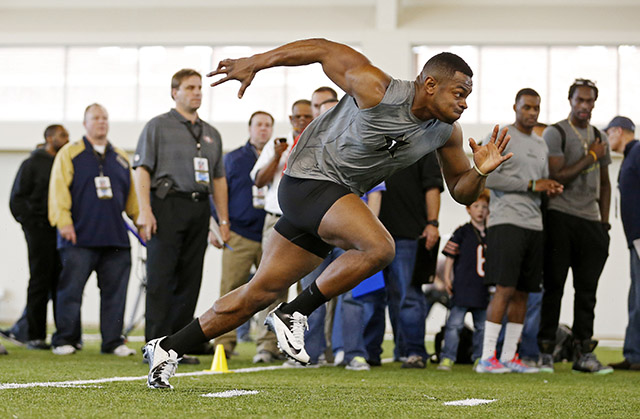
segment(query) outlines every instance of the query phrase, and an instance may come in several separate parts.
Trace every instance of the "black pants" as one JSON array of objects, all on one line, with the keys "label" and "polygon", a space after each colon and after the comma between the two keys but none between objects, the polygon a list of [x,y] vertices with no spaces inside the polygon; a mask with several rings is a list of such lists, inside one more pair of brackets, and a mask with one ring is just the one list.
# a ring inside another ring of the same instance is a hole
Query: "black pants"
[{"label": "black pants", "polygon": [[188,198],[170,195],[162,200],[152,195],[151,201],[152,209],[157,221],[157,232],[147,244],[147,287],[145,321],[145,336],[146,340],[172,334],[192,321],[199,294],[202,278],[204,255],[207,247],[207,243],[210,209],[208,200],[194,201]]},{"label": "black pants", "polygon": [[55,314],[55,305],[56,287],[61,269],[60,259],[56,247],[56,230],[48,225],[22,225],[27,244],[30,274],[27,296],[26,314],[28,327],[28,340],[46,339],[47,309],[49,298],[53,300]]},{"label": "black pants", "polygon": [[549,209],[545,227],[546,239],[543,283],[544,289],[541,312],[541,320],[538,341],[554,342],[559,321],[562,296],[569,267],[572,269],[575,294],[574,301],[574,322],[572,328],[575,340],[589,340],[593,334],[594,313],[598,281],[608,256],[609,235],[600,222],[587,220]]}]

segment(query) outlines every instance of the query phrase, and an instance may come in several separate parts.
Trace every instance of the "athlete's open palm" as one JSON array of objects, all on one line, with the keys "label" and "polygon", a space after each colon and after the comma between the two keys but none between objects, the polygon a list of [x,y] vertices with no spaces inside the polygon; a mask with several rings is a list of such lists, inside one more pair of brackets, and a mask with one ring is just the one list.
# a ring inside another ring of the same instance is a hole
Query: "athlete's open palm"
[{"label": "athlete's open palm", "polygon": [[511,157],[514,153],[503,154],[508,143],[511,137],[507,134],[508,128],[506,127],[499,131],[499,125],[496,125],[487,144],[480,146],[471,137],[468,141],[473,153],[473,159],[476,166],[482,173],[487,174],[495,170],[498,166]]},{"label": "athlete's open palm", "polygon": [[207,74],[208,77],[224,74],[224,77],[212,83],[210,87],[213,87],[223,83],[229,80],[238,80],[241,84],[238,94],[238,98],[242,98],[243,94],[254,78],[257,71],[253,64],[252,57],[247,58],[233,59],[225,59],[219,62],[217,69]]}]

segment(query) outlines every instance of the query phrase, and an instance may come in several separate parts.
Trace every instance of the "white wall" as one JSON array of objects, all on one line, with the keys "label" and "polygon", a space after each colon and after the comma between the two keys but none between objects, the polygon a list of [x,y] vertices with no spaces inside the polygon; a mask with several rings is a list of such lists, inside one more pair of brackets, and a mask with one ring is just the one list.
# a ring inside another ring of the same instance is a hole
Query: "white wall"
[{"label": "white wall", "polygon": [[[411,46],[424,43],[536,45],[545,44],[640,44],[640,30],[636,24],[640,15],[640,5],[630,0],[575,0],[541,1],[537,7],[523,1],[484,0],[434,0],[427,2],[406,0],[310,1],[303,7],[294,0],[275,0],[268,2],[245,0],[213,2],[194,0],[183,0],[179,9],[174,2],[114,1],[105,9],[103,3],[74,0],[56,2],[24,0],[15,4],[0,0],[0,45],[111,45],[204,44],[279,44],[301,38],[320,36],[356,45],[378,66],[396,77],[408,79],[415,77]],[[8,208],[9,190],[19,164],[40,140],[44,127],[52,121],[36,122],[0,122],[0,193],[4,204],[0,204],[0,264],[4,271],[0,278],[0,321],[12,321],[18,316],[25,303],[28,272],[25,243],[19,225],[12,220]],[[629,283],[628,255],[619,219],[613,218],[611,255],[599,286],[595,331],[597,337],[622,338],[627,319],[626,302]],[[197,312],[205,310],[218,294],[220,252],[212,248],[207,252],[202,290]],[[143,123],[112,123],[110,136],[113,142],[129,150],[134,148]],[[447,234],[467,218],[465,209],[443,196],[441,215],[441,234]],[[219,124],[226,150],[231,150],[246,141],[246,124]],[[96,284],[93,278],[86,287],[83,319],[85,323],[97,324],[99,302]],[[490,127],[481,125],[463,126],[466,136],[483,137]],[[572,316],[571,290],[565,296],[561,321],[570,323]],[[137,292],[138,282],[132,274],[127,313],[128,317]],[[66,123],[73,139],[83,134],[79,123]],[[435,332],[441,323],[442,313],[428,325],[429,332]],[[276,126],[276,133],[286,133],[287,123],[280,121]],[[615,180],[619,163],[617,158],[611,168],[611,178]]]}]

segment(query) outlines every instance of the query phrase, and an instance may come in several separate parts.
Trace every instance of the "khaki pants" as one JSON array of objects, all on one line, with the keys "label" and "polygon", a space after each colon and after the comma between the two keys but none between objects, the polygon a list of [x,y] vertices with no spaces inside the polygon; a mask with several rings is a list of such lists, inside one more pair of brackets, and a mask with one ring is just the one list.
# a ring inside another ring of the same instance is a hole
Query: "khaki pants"
[{"label": "khaki pants", "polygon": [[[251,267],[259,265],[262,254],[262,247],[260,242],[248,239],[232,231],[228,244],[234,250],[232,251],[225,247],[223,251],[222,262],[222,272],[220,288],[220,295],[222,296],[243,285],[248,281],[250,275]],[[217,337],[214,342],[214,345],[223,344],[225,351],[229,356],[234,351],[236,344],[236,331],[234,330]]]}]

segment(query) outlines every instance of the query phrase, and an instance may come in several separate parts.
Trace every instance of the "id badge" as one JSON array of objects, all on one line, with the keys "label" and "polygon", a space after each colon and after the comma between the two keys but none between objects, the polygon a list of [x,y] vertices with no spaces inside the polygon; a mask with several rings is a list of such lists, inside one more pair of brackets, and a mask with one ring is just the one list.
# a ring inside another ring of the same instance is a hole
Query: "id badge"
[{"label": "id badge", "polygon": [[209,185],[210,181],[209,172],[209,167],[207,158],[199,157],[194,157],[194,165],[195,181],[200,184]]},{"label": "id badge", "polygon": [[94,178],[97,193],[97,197],[102,200],[107,200],[112,198],[113,196],[110,180],[109,176],[98,176]]},{"label": "id badge", "polygon": [[252,184],[252,203],[254,208],[259,209],[264,209],[265,205],[265,199],[268,188],[269,187],[265,186],[260,188]]}]

